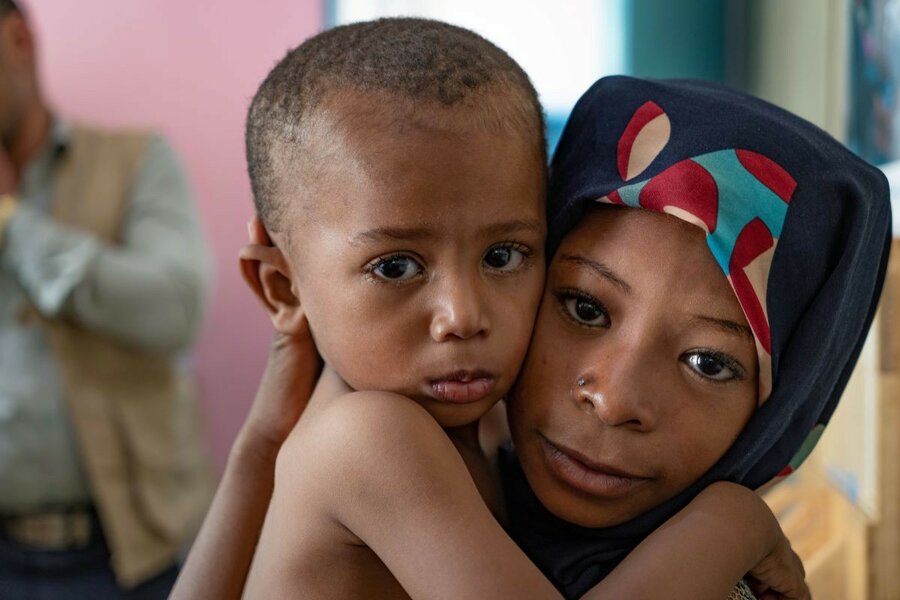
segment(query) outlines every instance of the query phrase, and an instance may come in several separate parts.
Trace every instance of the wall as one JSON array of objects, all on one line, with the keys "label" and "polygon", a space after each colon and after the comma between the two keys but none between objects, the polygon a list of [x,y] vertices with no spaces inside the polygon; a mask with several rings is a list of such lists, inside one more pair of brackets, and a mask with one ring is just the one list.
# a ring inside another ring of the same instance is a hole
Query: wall
[{"label": "wall", "polygon": [[39,36],[43,80],[52,103],[64,115],[99,123],[149,125],[163,132],[181,154],[192,180],[216,261],[216,283],[196,355],[198,373],[210,442],[216,462],[221,466],[253,396],[267,353],[271,327],[238,276],[236,253],[246,237],[246,222],[253,212],[243,153],[243,127],[246,108],[259,82],[284,52],[321,28],[322,10],[319,0],[269,0],[263,5],[235,0],[204,3],[173,0],[94,0],[88,3],[65,0],[21,0]]},{"label": "wall", "polygon": [[720,81],[726,80],[726,43],[723,29],[726,21],[726,6],[721,0],[682,0],[678,2],[663,0],[632,0],[627,3],[629,14],[627,18],[626,67],[629,74],[641,77],[684,77],[710,79]]},{"label": "wall", "polygon": [[845,0],[793,0],[789,3],[778,0],[753,0],[751,7],[747,32],[750,50],[748,85],[750,91],[811,121],[841,140],[845,139],[848,85],[847,77],[849,20],[850,14],[849,3]]}]

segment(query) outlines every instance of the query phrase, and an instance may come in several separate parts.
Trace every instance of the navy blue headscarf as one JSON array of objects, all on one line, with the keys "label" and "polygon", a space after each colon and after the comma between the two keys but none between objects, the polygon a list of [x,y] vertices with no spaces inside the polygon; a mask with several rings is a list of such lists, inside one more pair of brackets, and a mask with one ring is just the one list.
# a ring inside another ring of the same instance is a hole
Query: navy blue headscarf
[{"label": "navy blue headscarf", "polygon": [[759,407],[729,451],[698,482],[671,500],[632,521],[610,528],[588,529],[560,520],[539,504],[513,457],[505,456],[504,476],[510,516],[510,534],[567,597],[578,597],[603,578],[652,531],[686,505],[705,485],[725,479],[755,489],[789,474],[809,454],[834,411],[861,350],[882,289],[891,239],[891,221],[888,183],[881,172],[857,157],[826,133],[802,119],[757,98],[709,82],[611,77],[599,80],[579,100],[565,128],[552,162],[548,212],[550,254],[590,207],[600,202],[664,212],[697,225],[707,231],[707,244],[731,284],[754,333],[760,364]]}]

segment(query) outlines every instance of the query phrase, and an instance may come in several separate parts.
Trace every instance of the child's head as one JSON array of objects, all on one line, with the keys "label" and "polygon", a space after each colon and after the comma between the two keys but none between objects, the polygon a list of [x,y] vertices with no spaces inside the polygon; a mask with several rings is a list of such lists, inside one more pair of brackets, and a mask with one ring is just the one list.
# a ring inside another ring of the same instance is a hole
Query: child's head
[{"label": "child's head", "polygon": [[288,332],[305,316],[324,360],[354,389],[395,391],[418,400],[446,427],[475,421],[510,387],[527,347],[543,280],[545,161],[542,116],[533,88],[521,68],[502,51],[474,33],[442,23],[417,19],[387,19],[335,28],[306,41],[275,66],[254,97],[247,123],[247,154],[257,210],[284,260],[261,279],[277,328]]},{"label": "child's head", "polygon": [[555,157],[549,198],[551,266],[532,345],[510,405],[510,425],[524,472],[540,501],[558,517],[591,528],[624,524],[603,543],[632,544],[685,504],[703,486],[723,478],[755,488],[791,471],[808,455],[834,409],[860,351],[881,290],[890,240],[890,208],[885,177],[823,132],[799,118],[758,99],[709,83],[611,78],[599,81],[583,96],[568,123]]}]

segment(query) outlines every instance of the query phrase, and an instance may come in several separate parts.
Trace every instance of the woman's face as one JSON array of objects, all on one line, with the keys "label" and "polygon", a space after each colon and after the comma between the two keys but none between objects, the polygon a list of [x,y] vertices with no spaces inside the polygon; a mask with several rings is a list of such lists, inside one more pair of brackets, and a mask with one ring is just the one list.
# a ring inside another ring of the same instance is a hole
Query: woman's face
[{"label": "woman's face", "polygon": [[603,207],[592,210],[565,239],[552,262],[529,354],[508,407],[514,444],[530,484],[545,507],[561,518],[586,527],[605,527],[625,522],[674,497],[705,473],[732,444],[756,407],[758,365],[754,339],[732,289],[706,245],[703,230],[674,217],[642,210]]}]

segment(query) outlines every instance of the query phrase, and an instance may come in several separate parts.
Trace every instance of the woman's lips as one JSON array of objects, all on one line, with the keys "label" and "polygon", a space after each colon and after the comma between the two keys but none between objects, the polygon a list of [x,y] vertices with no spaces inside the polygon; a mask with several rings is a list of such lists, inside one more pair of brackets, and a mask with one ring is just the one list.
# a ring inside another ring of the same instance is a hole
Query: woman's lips
[{"label": "woman's lips", "polygon": [[564,483],[594,497],[615,499],[627,496],[643,485],[651,480],[589,459],[577,452],[552,442],[539,433],[540,443],[550,469],[555,476]]},{"label": "woman's lips", "polygon": [[430,381],[432,396],[438,400],[452,403],[463,404],[477,402],[491,393],[496,385],[496,376],[484,371],[458,371]]}]

